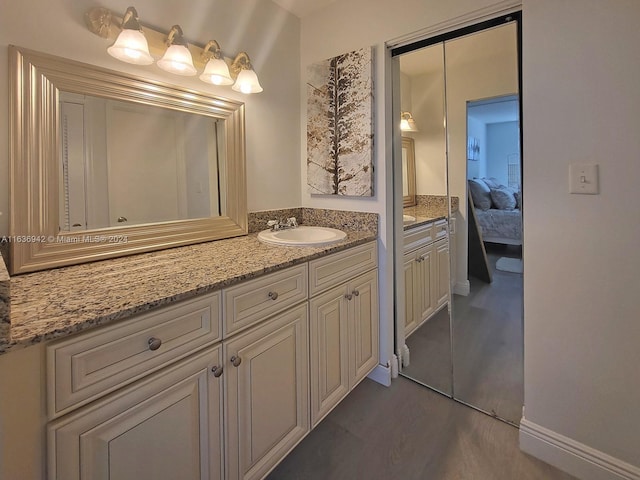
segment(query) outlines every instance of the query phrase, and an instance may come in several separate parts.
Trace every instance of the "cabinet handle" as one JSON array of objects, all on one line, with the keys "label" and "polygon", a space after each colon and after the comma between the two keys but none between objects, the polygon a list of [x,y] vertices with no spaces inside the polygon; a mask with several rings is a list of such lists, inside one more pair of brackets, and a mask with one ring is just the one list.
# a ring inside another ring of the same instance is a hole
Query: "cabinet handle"
[{"label": "cabinet handle", "polygon": [[350,301],[351,300],[352,300],[353,295],[351,294],[345,294],[344,298],[345,296],[345,298]]},{"label": "cabinet handle", "polygon": [[274,291],[270,291],[268,294],[268,297],[272,300],[276,300],[278,297],[278,293]]},{"label": "cabinet handle", "polygon": [[355,297],[359,296],[359,291],[357,290],[355,290],[352,292],[353,296],[357,296]]},{"label": "cabinet handle", "polygon": [[417,257],[416,260],[417,263],[420,263],[425,259],[421,257]]},{"label": "cabinet handle", "polygon": [[223,367],[221,366],[216,366],[218,365],[214,366],[213,366],[211,370],[214,376],[215,377],[217,378],[221,376],[223,372]]},{"label": "cabinet handle", "polygon": [[231,357],[230,360],[233,366],[237,367],[241,364],[242,360],[241,357],[235,355]]},{"label": "cabinet handle", "polygon": [[149,350],[154,351],[159,349],[162,343],[161,339],[154,337],[152,337],[148,339],[148,344]]}]

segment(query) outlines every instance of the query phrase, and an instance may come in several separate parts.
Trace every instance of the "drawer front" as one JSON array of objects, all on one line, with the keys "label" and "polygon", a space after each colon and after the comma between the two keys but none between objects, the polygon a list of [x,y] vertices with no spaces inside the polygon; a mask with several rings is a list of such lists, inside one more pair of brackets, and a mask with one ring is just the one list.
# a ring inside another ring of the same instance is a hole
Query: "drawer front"
[{"label": "drawer front", "polygon": [[224,290],[223,294],[224,304],[223,338],[242,330],[307,299],[308,294],[307,265],[304,264],[261,277]]},{"label": "drawer front", "polygon": [[310,295],[314,295],[365,272],[377,267],[377,242],[372,242],[367,244],[351,248],[347,250],[314,260],[309,263],[309,287]]},{"label": "drawer front", "polygon": [[424,225],[404,232],[404,254],[412,250],[433,242],[434,240],[434,223],[428,223]]},{"label": "drawer front", "polygon": [[434,224],[433,229],[433,237],[435,241],[440,240],[438,239],[446,238],[447,234],[447,221],[445,220],[439,220]]},{"label": "drawer front", "polygon": [[198,348],[221,339],[221,292],[217,292],[132,318],[127,321],[68,338],[47,346],[47,407],[50,418],[54,418],[154,371],[177,359],[192,353]]}]

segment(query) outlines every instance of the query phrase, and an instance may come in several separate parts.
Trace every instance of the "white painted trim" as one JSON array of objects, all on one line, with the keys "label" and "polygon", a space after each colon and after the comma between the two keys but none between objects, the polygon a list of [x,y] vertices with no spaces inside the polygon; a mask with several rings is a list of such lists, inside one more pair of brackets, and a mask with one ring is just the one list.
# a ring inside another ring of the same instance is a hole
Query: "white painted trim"
[{"label": "white painted trim", "polygon": [[467,296],[470,294],[470,281],[466,280],[461,282],[456,282],[453,286],[453,293],[458,295]]},{"label": "white painted trim", "polygon": [[515,12],[522,9],[522,0],[503,0],[491,5],[470,12],[455,18],[441,22],[421,30],[404,35],[387,41],[386,44],[388,48],[395,48],[416,42],[416,41],[446,33],[496,17],[496,16]]},{"label": "white painted trim", "polygon": [[592,480],[640,480],[640,468],[613,457],[607,454],[527,420],[523,417],[520,424],[520,446],[521,450],[563,470],[577,477]]},{"label": "white painted trim", "polygon": [[374,368],[370,374],[366,377],[384,386],[389,387],[391,384],[391,367],[379,364],[378,366]]}]

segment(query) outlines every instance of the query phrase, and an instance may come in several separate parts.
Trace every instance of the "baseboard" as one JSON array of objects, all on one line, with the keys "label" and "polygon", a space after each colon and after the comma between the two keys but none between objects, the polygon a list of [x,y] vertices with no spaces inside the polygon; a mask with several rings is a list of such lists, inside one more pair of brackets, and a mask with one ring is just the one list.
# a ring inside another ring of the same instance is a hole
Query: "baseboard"
[{"label": "baseboard", "polygon": [[640,468],[613,457],[527,420],[523,417],[520,424],[520,446],[521,450],[554,466],[578,478],[587,480],[640,480]]},{"label": "baseboard", "polygon": [[387,387],[391,385],[391,369],[389,366],[381,365],[380,364],[366,377],[378,383]]},{"label": "baseboard", "polygon": [[466,280],[462,282],[456,282],[453,286],[453,293],[458,295],[467,296],[470,294],[470,281]]}]

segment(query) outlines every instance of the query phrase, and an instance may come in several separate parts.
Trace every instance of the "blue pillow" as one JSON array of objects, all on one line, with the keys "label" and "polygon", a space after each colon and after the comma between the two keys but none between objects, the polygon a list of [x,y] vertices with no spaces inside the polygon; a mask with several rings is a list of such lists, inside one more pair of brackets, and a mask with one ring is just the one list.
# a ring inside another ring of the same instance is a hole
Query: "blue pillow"
[{"label": "blue pillow", "polygon": [[490,193],[491,199],[495,207],[500,210],[512,210],[516,208],[516,199],[513,190],[505,186],[501,186],[497,188],[491,188]]},{"label": "blue pillow", "polygon": [[485,182],[480,179],[476,178],[477,179],[469,179],[468,182],[472,200],[475,207],[482,210],[487,210],[491,208],[492,202],[491,195],[491,191]]}]

